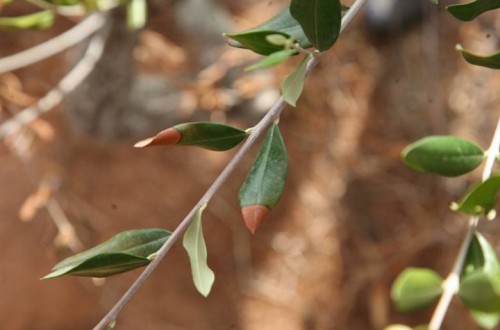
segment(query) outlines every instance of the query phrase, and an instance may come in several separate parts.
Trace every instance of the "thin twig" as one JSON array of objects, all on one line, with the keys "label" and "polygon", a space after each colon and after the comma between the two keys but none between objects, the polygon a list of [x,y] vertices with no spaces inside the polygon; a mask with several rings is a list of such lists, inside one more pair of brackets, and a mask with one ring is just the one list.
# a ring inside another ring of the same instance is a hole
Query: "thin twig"
[{"label": "thin twig", "polygon": [[[86,50],[83,56],[70,72],[63,78],[55,88],[50,91],[34,105],[23,110],[18,113],[12,118],[0,125],[0,141],[14,131],[38,118],[42,114],[49,111],[61,102],[65,95],[71,92],[86,79],[93,70],[97,62],[101,57],[103,52],[107,37],[109,31],[103,30],[92,37]],[[99,14],[101,18],[105,20],[104,16]]]},{"label": "thin twig", "polygon": [[[445,280],[443,284],[443,292],[438,303],[428,326],[429,330],[438,330],[440,329],[450,304],[453,297],[458,291],[460,283],[460,275],[462,271],[470,243],[477,227],[479,218],[475,216],[469,219],[468,229],[462,243],[457,257],[450,273]],[[500,117],[489,149],[487,151],[487,157],[482,176],[483,181],[487,180],[491,175],[494,163],[500,149]]]},{"label": "thin twig", "polygon": [[[257,140],[266,130],[273,121],[278,118],[286,104],[282,96],[280,97],[267,113],[253,129],[248,138],[211,186],[203,196],[182,221],[162,247],[158,251],[154,259],[144,270],[116,304],[94,328],[94,330],[98,330],[105,329],[111,322],[115,321],[121,311],[151,274],[168,252],[181,236],[190,224],[195,213],[199,208],[209,202],[218,190],[232,173],[248,151],[253,146]],[[342,19],[341,32],[353,18],[356,13],[367,0],[356,0],[351,8]],[[310,73],[316,64],[319,62],[320,56],[312,56],[307,64],[306,71],[306,75]]]},{"label": "thin twig", "polygon": [[96,12],[87,17],[87,18],[69,30],[53,38],[46,42],[28,49],[6,57],[0,58],[0,74],[18,69],[39,62],[79,43],[103,27],[106,21],[106,16],[100,12]]}]

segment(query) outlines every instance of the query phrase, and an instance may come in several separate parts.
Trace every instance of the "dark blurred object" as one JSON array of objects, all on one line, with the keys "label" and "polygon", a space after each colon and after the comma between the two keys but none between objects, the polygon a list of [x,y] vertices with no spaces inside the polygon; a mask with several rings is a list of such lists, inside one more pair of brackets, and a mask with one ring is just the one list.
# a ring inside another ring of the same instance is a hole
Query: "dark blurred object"
[{"label": "dark blurred object", "polygon": [[404,33],[410,28],[423,20],[425,12],[429,4],[429,0],[368,0],[365,7],[364,16],[367,31],[373,38],[382,39],[400,35]]}]

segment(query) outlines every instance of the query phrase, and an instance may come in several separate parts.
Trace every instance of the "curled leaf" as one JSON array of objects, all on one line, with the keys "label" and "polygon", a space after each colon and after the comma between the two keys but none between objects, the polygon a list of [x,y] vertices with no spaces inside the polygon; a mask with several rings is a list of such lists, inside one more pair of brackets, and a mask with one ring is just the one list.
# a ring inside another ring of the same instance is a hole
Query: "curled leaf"
[{"label": "curled leaf", "polygon": [[199,293],[206,297],[207,297],[210,292],[215,279],[214,272],[209,267],[207,263],[207,250],[203,234],[201,215],[206,205],[197,210],[189,227],[184,234],[183,245],[189,256],[191,267],[193,281]]},{"label": "curled leaf", "polygon": [[500,69],[500,52],[495,53],[487,55],[482,55],[476,54],[465,49],[460,45],[456,45],[456,49],[462,53],[462,55],[467,62],[471,64],[485,67],[493,69]]}]

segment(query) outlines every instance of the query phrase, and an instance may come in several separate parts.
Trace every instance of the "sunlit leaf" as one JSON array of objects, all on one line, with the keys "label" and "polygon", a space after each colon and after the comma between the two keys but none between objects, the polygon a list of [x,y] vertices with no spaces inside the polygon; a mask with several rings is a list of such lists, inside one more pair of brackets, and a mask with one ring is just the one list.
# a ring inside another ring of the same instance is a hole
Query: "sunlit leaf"
[{"label": "sunlit leaf", "polygon": [[340,32],[341,16],[341,6],[339,0],[291,0],[290,10],[291,14],[299,23],[308,39],[318,50],[323,51],[329,49],[336,41]]},{"label": "sunlit leaf", "polygon": [[127,5],[127,23],[129,28],[134,29],[138,29],[144,27],[146,22],[147,14],[147,5],[146,0],[128,0]]},{"label": "sunlit leaf", "polygon": [[500,1],[496,0],[477,0],[468,3],[462,4],[458,4],[450,5],[446,7],[449,12],[454,16],[459,19],[463,21],[468,21],[472,20],[483,13],[487,11],[495,9],[500,8]]},{"label": "sunlit leaf", "polygon": [[193,281],[197,289],[203,296],[207,297],[210,292],[215,279],[214,272],[209,267],[207,263],[207,250],[203,234],[201,214],[206,206],[206,204],[197,210],[189,227],[184,234],[183,245],[189,256],[191,267]]},{"label": "sunlit leaf", "polygon": [[471,313],[475,322],[480,326],[485,329],[493,329],[499,324],[500,320],[500,312],[488,313],[472,310]]},{"label": "sunlit leaf", "polygon": [[162,131],[153,137],[137,142],[134,146],[139,148],[144,147],[160,145],[169,146],[175,145],[182,146],[196,146],[211,150],[220,151],[228,150],[234,147],[242,141],[247,136],[246,132],[230,126],[218,123],[210,122],[193,122],[189,123],[180,124]]},{"label": "sunlit leaf", "polygon": [[273,124],[268,131],[257,157],[239,193],[240,204],[246,225],[252,233],[256,230],[266,215],[268,210],[272,209],[282,196],[288,169],[288,165],[286,148],[277,124]]},{"label": "sunlit leaf", "polygon": [[483,271],[479,270],[465,277],[460,284],[459,295],[465,305],[474,310],[487,313],[495,313],[500,312],[500,273],[486,273]]},{"label": "sunlit leaf", "polygon": [[477,216],[482,215],[488,215],[490,211],[494,208],[500,189],[500,173],[495,173],[483,182],[479,183],[471,189],[459,203],[452,204],[452,209],[456,211],[464,212],[464,213]]},{"label": "sunlit leaf", "polygon": [[473,53],[465,49],[460,45],[456,45],[456,49],[461,52],[465,60],[471,64],[486,67],[493,69],[500,69],[500,52],[495,53],[487,55],[481,55]]},{"label": "sunlit leaf", "polygon": [[430,136],[419,140],[407,146],[402,153],[402,157],[405,163],[410,167],[419,171],[439,174],[445,176],[456,176],[464,174],[471,171],[480,165],[484,158],[484,151],[477,145],[467,140],[452,136]]},{"label": "sunlit leaf", "polygon": [[303,90],[304,83],[306,72],[307,64],[311,56],[306,56],[303,60],[283,81],[281,85],[281,89],[282,95],[285,101],[289,104],[295,107],[296,103],[300,96]]},{"label": "sunlit leaf", "polygon": [[0,28],[7,29],[44,29],[52,26],[54,22],[55,15],[52,10],[45,10],[39,12],[27,15],[14,17],[0,17]]},{"label": "sunlit leaf", "polygon": [[435,272],[429,269],[419,268],[407,268],[400,274],[394,282],[391,291],[391,297],[397,309],[401,311],[412,311],[424,308],[429,306],[437,300],[442,293],[442,289],[441,285],[443,280],[441,276]]},{"label": "sunlit leaf", "polygon": [[254,70],[258,68],[264,68],[269,67],[280,64],[287,60],[287,59],[292,56],[297,52],[294,50],[283,50],[273,53],[266,57],[262,60],[246,68],[245,67],[245,71],[250,71]]},{"label": "sunlit leaf", "polygon": [[122,232],[116,235],[107,241],[95,247],[68,258],[62,261],[53,267],[51,273],[44,277],[44,279],[52,278],[64,275],[91,276],[92,277],[104,277],[124,272],[147,265],[150,261],[150,256],[157,252],[170,236],[171,232],[161,229],[139,229]]},{"label": "sunlit leaf", "polygon": [[384,330],[413,330],[412,328],[405,325],[399,324],[393,324],[395,325],[391,325],[384,328]]}]

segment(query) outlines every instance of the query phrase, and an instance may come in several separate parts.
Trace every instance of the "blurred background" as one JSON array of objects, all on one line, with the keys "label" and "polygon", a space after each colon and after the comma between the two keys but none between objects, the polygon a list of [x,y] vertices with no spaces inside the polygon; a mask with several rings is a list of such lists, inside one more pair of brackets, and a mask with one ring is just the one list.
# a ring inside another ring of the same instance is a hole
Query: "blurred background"
[{"label": "blurred background", "polygon": [[[449,202],[459,199],[468,186],[480,177],[480,170],[461,178],[447,179],[416,173],[402,165],[400,151],[413,140],[432,134],[455,134],[488,147],[499,114],[500,76],[492,70],[467,65],[453,48],[458,41],[476,52],[490,52],[499,47],[500,18],[496,10],[468,23],[460,23],[444,10],[445,0],[437,7],[425,1],[370,1],[308,78],[298,107],[284,110],[280,126],[289,152],[289,175],[284,196],[254,236],[242,224],[237,195],[258,148],[253,150],[209,205],[203,216],[209,263],[217,277],[209,298],[200,297],[193,286],[187,255],[179,242],[120,315],[116,329],[249,329],[345,329],[352,330],[381,329],[389,323],[424,324],[430,319],[432,308],[413,314],[396,313],[390,302],[390,285],[405,266],[432,267],[445,277],[451,267],[468,219],[449,210]],[[274,69],[243,73],[243,68],[260,58],[248,51],[230,48],[220,33],[238,31],[256,25],[288,5],[290,1],[224,0],[151,0],[147,28],[134,32],[127,29],[121,10],[112,13],[113,23],[105,51],[93,74],[57,108],[2,139],[0,149],[0,329],[23,330],[90,329],[107,313],[139,274],[140,270],[99,281],[74,277],[40,281],[58,261],[80,250],[89,248],[122,231],[137,228],[175,228],[231,158],[235,151],[220,153],[193,148],[131,148],[135,142],[183,121],[214,120],[245,129],[253,126],[279,96],[279,82],[298,62],[296,58]],[[0,75],[0,125],[51,90],[82,55],[82,45],[28,67]],[[53,28],[41,31],[0,31],[0,58],[46,41],[75,25],[76,21],[59,17]],[[451,307],[442,329],[477,329],[458,299]],[[27,13],[33,6],[20,0],[2,10],[6,16]],[[495,243],[496,222],[481,224],[481,231]]]}]

